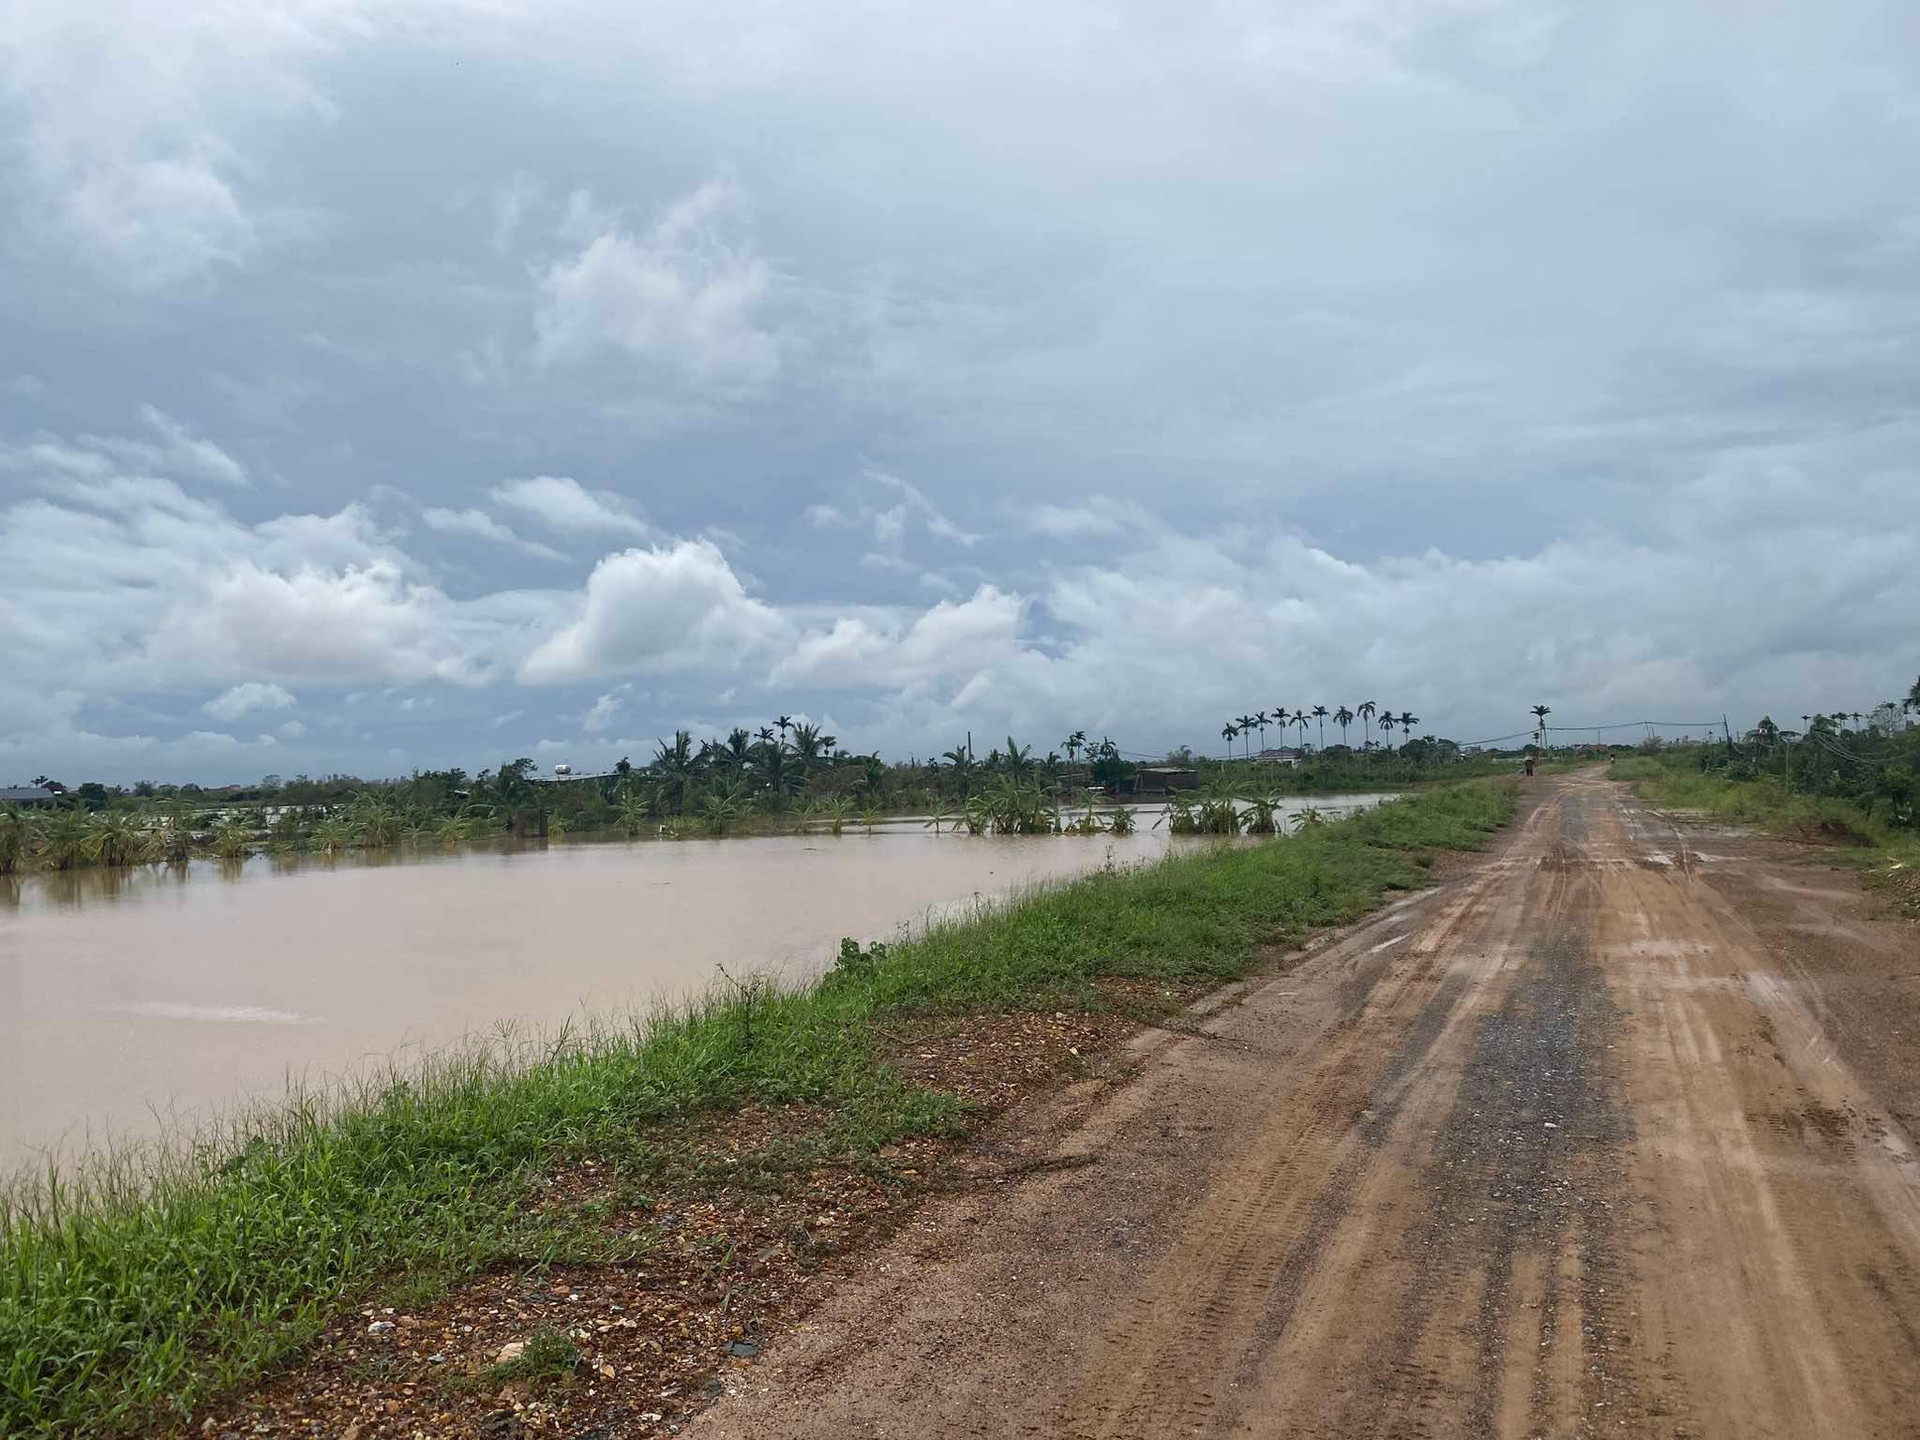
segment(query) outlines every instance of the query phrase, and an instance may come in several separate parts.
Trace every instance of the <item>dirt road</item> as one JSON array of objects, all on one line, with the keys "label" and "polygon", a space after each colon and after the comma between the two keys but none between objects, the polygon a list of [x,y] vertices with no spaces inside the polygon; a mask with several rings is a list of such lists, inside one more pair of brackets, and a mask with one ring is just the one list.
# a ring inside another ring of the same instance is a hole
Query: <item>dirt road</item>
[{"label": "dirt road", "polygon": [[1196,1035],[1156,1032],[1135,1047],[1131,1080],[1084,1082],[982,1164],[1045,1162],[1024,1180],[983,1184],[933,1206],[690,1430],[705,1437],[1615,1436],[1920,1437],[1920,944],[1914,929],[1872,922],[1848,880],[1777,842],[1678,830],[1602,779],[1536,780],[1524,818],[1486,860],[1229,999]]}]

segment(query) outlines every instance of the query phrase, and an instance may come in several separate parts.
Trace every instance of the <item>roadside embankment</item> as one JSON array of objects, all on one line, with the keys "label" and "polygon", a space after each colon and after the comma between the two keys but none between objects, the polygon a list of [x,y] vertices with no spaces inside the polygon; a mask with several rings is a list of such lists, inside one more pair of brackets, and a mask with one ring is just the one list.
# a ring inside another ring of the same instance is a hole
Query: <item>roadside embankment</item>
[{"label": "roadside embankment", "polygon": [[1884,892],[1906,915],[1920,917],[1920,834],[1893,826],[1864,806],[1849,799],[1801,792],[1772,776],[1745,778],[1703,772],[1683,758],[1639,757],[1614,762],[1608,777],[1629,782],[1640,798],[1661,809],[1723,825],[1743,826],[1792,839],[1830,846],[1832,855],[1859,870],[1866,886]]},{"label": "roadside embankment", "polygon": [[[654,1406],[620,1422],[638,1434],[698,1403],[698,1376],[754,1352],[757,1317],[791,1315],[812,1268],[845,1249],[830,1207],[878,1227],[929,1179],[928,1156],[1020,1089],[994,1072],[1037,1078],[1206,989],[1249,972],[1269,947],[1366,914],[1390,891],[1418,887],[1436,852],[1475,849],[1514,812],[1516,784],[1479,782],[1423,794],[1296,835],[1085,876],[895,944],[848,945],[833,972],[799,992],[732,975],[700,1003],[624,1025],[473,1046],[338,1092],[248,1114],[186,1153],[103,1156],[75,1175],[16,1182],[0,1202],[0,1435],[112,1435],[210,1417],[207,1405],[281,1369],[275,1414],[337,1427],[366,1418],[368,1435],[479,1422],[509,1393],[557,1407],[569,1425],[628,1394],[636,1371],[661,1379]],[[587,1271],[625,1289],[590,1326],[570,1322]]]}]

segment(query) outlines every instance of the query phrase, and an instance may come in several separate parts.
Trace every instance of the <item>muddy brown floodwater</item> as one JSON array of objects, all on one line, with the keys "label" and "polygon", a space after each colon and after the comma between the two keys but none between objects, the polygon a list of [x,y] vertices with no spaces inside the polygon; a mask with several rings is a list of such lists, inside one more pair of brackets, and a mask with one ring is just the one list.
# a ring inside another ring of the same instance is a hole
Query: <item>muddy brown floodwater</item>
[{"label": "muddy brown floodwater", "polygon": [[[262,856],[240,863],[0,878],[0,1171],[128,1138],[193,1127],[244,1099],[282,1095],[290,1078],[311,1084],[502,1024],[546,1028],[579,1014],[624,1015],[706,987],[719,966],[801,979],[830,963],[842,935],[881,939],[938,912],[1104,864],[1133,864],[1165,853],[1170,843],[1146,811],[1133,837],[936,837],[916,823],[829,835],[554,845],[542,848],[278,861]],[[1288,803],[1344,812],[1382,798],[1349,794]]]}]

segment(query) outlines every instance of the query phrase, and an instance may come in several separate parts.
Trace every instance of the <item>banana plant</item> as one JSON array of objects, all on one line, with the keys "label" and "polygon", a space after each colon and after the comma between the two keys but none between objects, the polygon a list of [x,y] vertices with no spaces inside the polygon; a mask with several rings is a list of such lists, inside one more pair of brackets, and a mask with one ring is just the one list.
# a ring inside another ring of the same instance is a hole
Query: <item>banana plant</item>
[{"label": "banana plant", "polygon": [[28,854],[33,843],[33,831],[24,811],[16,806],[0,806],[0,875],[12,874]]},{"label": "banana plant", "polygon": [[1241,816],[1241,828],[1248,834],[1277,834],[1276,816],[1281,807],[1281,799],[1276,795],[1265,793],[1254,793],[1240,797],[1246,807]]},{"label": "banana plant", "polygon": [[87,812],[77,809],[58,809],[37,825],[37,848],[42,859],[54,870],[69,870],[83,863],[86,858],[91,829]]},{"label": "banana plant", "polygon": [[133,812],[108,810],[92,816],[83,844],[84,855],[94,864],[114,868],[133,865],[144,850],[148,839],[144,826]]},{"label": "banana plant", "polygon": [[215,831],[212,846],[215,854],[223,859],[243,859],[253,847],[254,835],[252,828],[237,818],[229,820]]}]

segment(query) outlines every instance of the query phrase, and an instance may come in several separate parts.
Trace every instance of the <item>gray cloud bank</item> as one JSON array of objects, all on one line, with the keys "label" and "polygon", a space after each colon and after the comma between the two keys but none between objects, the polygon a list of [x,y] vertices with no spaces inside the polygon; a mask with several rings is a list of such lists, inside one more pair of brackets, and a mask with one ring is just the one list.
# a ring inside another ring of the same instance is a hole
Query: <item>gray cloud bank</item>
[{"label": "gray cloud bank", "polygon": [[1232,6],[985,10],[935,33],[911,15],[823,5],[798,18],[746,6],[665,7],[643,28],[600,6],[275,4],[179,8],[29,1],[0,20],[0,203],[10,284],[0,296],[0,773],[219,778],[636,749],[676,724],[723,725],[801,709],[894,754],[945,748],[960,734],[1108,732],[1140,751],[1205,740],[1243,709],[1378,699],[1460,739],[1515,730],[1536,699],[1573,721],[1867,708],[1920,672],[1920,479],[1915,466],[1920,205],[1896,178],[1919,137],[1920,13],[1868,3],[1744,14],[1678,4],[1324,3],[1265,18]]}]

